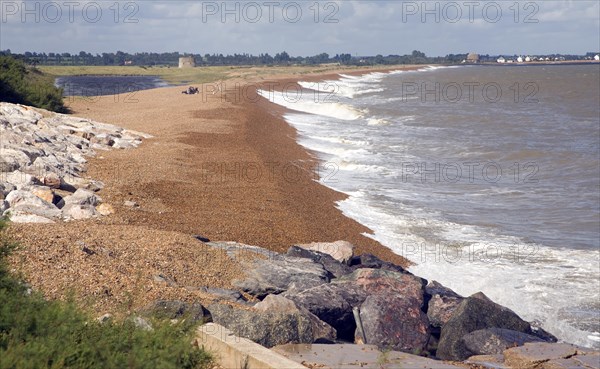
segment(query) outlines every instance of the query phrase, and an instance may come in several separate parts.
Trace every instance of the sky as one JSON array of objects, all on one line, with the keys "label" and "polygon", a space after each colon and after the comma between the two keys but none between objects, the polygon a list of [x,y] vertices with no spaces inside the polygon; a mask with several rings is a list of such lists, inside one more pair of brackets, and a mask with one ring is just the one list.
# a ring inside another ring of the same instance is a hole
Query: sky
[{"label": "sky", "polygon": [[293,56],[307,56],[325,52],[330,54],[347,53],[358,56],[373,55],[408,54],[415,50],[434,56],[472,52],[495,55],[578,54],[600,51],[600,1],[574,0],[523,1],[519,0],[451,1],[310,0],[282,1],[76,1],[14,1],[0,0],[0,50],[71,53],[88,52],[174,52],[202,54],[267,53],[286,51]]}]

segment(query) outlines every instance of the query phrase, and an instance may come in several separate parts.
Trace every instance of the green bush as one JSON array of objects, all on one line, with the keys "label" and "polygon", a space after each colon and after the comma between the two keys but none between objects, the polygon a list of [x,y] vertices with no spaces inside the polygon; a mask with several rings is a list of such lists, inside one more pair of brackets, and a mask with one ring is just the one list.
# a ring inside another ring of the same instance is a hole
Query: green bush
[{"label": "green bush", "polygon": [[9,56],[0,56],[0,101],[29,105],[57,112],[64,113],[68,111],[64,105],[62,97],[63,91],[54,86],[54,78],[44,74],[36,68],[28,67],[21,61],[15,59]]},{"label": "green bush", "polygon": [[[47,301],[39,294],[28,290],[26,285],[8,272],[6,257],[14,247],[2,237],[0,229],[0,311],[0,368],[26,369],[31,368],[75,368],[79,369],[94,368],[146,368],[151,369],[208,368],[212,362],[208,353],[192,346],[193,325],[183,323],[172,324],[167,321],[153,321],[153,330],[146,330],[139,328],[129,319],[119,322],[108,321],[102,324],[79,310],[74,302]],[[0,228],[4,228],[4,223],[0,221]]]}]

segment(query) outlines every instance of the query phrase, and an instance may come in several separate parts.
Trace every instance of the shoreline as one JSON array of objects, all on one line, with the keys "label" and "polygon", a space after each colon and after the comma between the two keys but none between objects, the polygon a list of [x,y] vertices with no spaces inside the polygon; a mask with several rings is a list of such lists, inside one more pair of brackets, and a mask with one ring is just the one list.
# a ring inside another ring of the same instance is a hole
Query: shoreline
[{"label": "shoreline", "polygon": [[[34,287],[50,298],[65,299],[71,292],[94,313],[118,312],[126,304],[128,310],[141,308],[154,299],[165,296],[190,301],[197,299],[204,302],[209,297],[185,287],[195,286],[228,288],[232,279],[240,273],[239,266],[201,247],[193,235],[199,235],[214,241],[234,241],[284,252],[293,244],[345,240],[355,243],[357,254],[371,253],[382,259],[405,266],[410,263],[378,242],[362,234],[372,230],[343,215],[335,204],[346,196],[320,184],[315,169],[319,159],[297,143],[297,131],[282,118],[283,109],[265,100],[230,102],[226,97],[236,90],[226,90],[224,95],[181,95],[180,86],[138,91],[135,101],[125,99],[125,95],[107,95],[92,99],[72,99],[66,100],[74,115],[153,135],[134,150],[97,151],[96,157],[90,158],[85,175],[105,183],[98,195],[116,211],[110,216],[82,221],[50,224],[13,224],[11,232],[16,241],[26,246],[12,258],[13,268],[21,271]],[[109,251],[100,262],[86,257],[77,246],[80,242]],[[164,283],[161,276],[183,283],[175,288]],[[274,80],[298,80],[299,75],[277,76]],[[254,88],[267,80],[257,81],[241,81]],[[309,77],[320,79],[328,78],[332,72]],[[139,204],[133,208],[123,205],[127,200]],[[376,71],[369,67],[363,73]]]}]

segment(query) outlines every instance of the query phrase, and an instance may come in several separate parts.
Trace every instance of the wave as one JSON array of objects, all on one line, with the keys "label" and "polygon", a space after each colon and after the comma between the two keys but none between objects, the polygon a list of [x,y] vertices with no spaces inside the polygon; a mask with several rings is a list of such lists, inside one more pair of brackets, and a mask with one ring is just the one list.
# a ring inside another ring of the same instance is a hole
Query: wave
[{"label": "wave", "polygon": [[322,99],[312,99],[301,96],[297,99],[291,99],[280,92],[259,90],[258,93],[263,97],[274,103],[285,107],[292,110],[343,120],[355,120],[360,118],[363,116],[363,112],[349,105],[337,102],[319,101]]}]

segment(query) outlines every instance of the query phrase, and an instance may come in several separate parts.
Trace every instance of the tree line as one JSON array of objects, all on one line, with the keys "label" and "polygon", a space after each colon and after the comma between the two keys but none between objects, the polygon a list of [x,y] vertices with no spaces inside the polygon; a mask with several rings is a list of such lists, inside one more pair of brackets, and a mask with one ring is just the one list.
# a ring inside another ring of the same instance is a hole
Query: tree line
[{"label": "tree line", "polygon": [[272,55],[265,53],[254,55],[246,53],[238,54],[184,54],[177,52],[156,53],[146,52],[132,54],[120,51],[113,53],[94,54],[82,51],[77,54],[66,53],[39,53],[35,52],[13,53],[9,50],[0,51],[0,55],[10,55],[30,65],[50,65],[73,66],[81,65],[90,66],[119,66],[126,65],[149,66],[177,66],[180,57],[187,56],[193,56],[198,66],[232,66],[249,65],[253,66],[276,65],[314,65],[332,63],[337,63],[343,65],[386,65],[409,64],[450,64],[459,63],[466,59],[467,54],[451,54],[444,57],[428,57],[422,52],[415,50],[411,54],[399,55],[354,56],[347,53],[337,54],[332,56],[327,53],[322,53],[312,56],[291,56],[285,51]]}]

